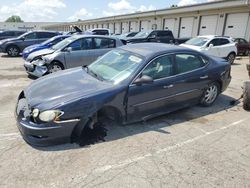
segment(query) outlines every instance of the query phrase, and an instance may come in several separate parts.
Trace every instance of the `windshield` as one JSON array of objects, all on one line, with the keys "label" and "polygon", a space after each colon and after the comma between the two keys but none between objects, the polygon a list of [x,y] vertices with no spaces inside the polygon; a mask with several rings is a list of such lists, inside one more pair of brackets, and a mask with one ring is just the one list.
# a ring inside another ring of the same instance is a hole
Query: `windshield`
[{"label": "windshield", "polygon": [[88,68],[89,71],[96,75],[104,80],[114,82],[112,83],[117,84],[126,79],[134,73],[141,64],[143,62],[143,58],[134,53],[122,50],[112,50],[90,65]]},{"label": "windshield", "polygon": [[70,38],[65,38],[67,39],[63,40],[60,42],[56,44],[51,47],[53,50],[58,50],[64,47],[69,44],[76,39],[78,38],[76,37],[68,37]]},{"label": "windshield", "polygon": [[198,38],[193,38],[185,42],[185,44],[196,46],[203,46],[208,40],[208,38],[200,37],[196,37]]},{"label": "windshield", "polygon": [[142,31],[138,33],[133,37],[138,38],[145,38],[152,32],[150,31]]},{"label": "windshield", "polygon": [[23,34],[18,37],[19,38],[25,37],[27,35],[31,33],[32,32],[27,32]]}]

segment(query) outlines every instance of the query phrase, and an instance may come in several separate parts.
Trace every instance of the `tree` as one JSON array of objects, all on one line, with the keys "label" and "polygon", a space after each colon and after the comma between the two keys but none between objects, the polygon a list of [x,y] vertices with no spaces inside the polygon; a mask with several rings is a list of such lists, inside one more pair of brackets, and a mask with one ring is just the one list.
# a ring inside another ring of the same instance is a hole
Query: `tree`
[{"label": "tree", "polygon": [[177,8],[178,6],[179,5],[174,5],[174,4],[169,7],[171,8]]},{"label": "tree", "polygon": [[12,16],[8,18],[5,22],[24,22],[21,18],[20,16],[12,15]]}]

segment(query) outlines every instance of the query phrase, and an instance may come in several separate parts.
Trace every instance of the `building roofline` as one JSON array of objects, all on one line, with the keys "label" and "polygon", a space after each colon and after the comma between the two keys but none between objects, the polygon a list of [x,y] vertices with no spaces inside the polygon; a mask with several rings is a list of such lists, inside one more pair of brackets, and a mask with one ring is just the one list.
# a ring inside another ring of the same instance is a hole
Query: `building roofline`
[{"label": "building roofline", "polygon": [[126,19],[132,17],[145,17],[152,16],[152,12],[155,16],[170,14],[176,14],[181,12],[181,13],[198,11],[205,10],[209,10],[225,8],[238,6],[239,7],[246,6],[250,6],[250,0],[236,0],[238,1],[232,0],[219,0],[217,1],[201,3],[200,3],[189,5],[179,7],[169,8],[158,9],[154,10],[141,12],[137,12],[126,14],[117,15],[113,16],[103,17],[85,20],[73,22],[63,22],[60,24],[56,24],[52,26],[65,26],[70,24],[75,25],[85,23],[83,24],[87,24],[90,22],[107,22],[111,20],[121,20]]}]

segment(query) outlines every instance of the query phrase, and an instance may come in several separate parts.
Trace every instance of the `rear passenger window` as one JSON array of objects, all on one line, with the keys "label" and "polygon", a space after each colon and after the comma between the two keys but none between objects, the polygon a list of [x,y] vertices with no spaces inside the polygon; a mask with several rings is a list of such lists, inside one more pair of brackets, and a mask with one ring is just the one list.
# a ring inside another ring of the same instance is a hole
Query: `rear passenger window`
[{"label": "rear passenger window", "polygon": [[27,40],[32,39],[36,39],[37,37],[36,33],[29,33],[31,34],[27,34],[25,37],[25,39],[29,39]]},{"label": "rear passenger window", "polygon": [[175,59],[176,61],[177,74],[179,74],[195,70],[200,68],[204,66],[209,62],[204,58],[204,61],[197,56],[196,55],[188,54],[177,54]]},{"label": "rear passenger window", "polygon": [[38,38],[51,38],[57,35],[54,33],[43,32],[39,32],[38,34],[37,32]]},{"label": "rear passenger window", "polygon": [[231,43],[228,41],[230,40],[225,39],[220,39],[220,45],[223,45]]},{"label": "rear passenger window", "polygon": [[111,48],[115,48],[115,40],[111,39],[103,38],[94,38],[95,49],[102,49]]}]

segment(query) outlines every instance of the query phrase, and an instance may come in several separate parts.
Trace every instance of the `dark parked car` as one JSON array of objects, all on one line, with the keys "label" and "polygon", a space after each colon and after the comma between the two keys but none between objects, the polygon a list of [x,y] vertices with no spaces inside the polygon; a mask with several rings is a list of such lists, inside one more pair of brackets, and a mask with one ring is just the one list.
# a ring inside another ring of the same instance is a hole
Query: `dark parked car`
[{"label": "dark parked car", "polygon": [[238,55],[240,54],[247,55],[245,56],[249,55],[250,49],[250,43],[245,40],[246,39],[240,38],[235,38],[234,41],[236,44],[237,49],[238,53]]},{"label": "dark parked car", "polygon": [[25,33],[27,31],[13,30],[9,30],[5,31],[0,31],[0,40],[11,38],[17,37]]},{"label": "dark parked car", "polygon": [[109,51],[115,48],[123,45],[122,41],[117,38],[107,36],[87,35],[73,35],[73,36],[62,41],[48,49],[41,50],[30,54],[26,60],[24,65],[27,72],[29,74],[36,77],[40,77],[46,74],[56,72],[61,70],[75,67],[85,65],[89,65],[99,57],[103,55]]},{"label": "dark parked car", "polygon": [[161,43],[176,44],[180,44],[185,42],[191,38],[178,38],[180,39],[175,38],[171,30],[150,30],[148,31],[142,31],[138,33],[133,37],[127,39],[127,43],[133,43],[150,42],[157,42]]},{"label": "dark parked car", "polygon": [[130,45],[120,47],[109,52],[87,67],[80,67],[63,71],[46,76],[35,81],[20,93],[17,104],[16,113],[18,127],[22,134],[24,139],[30,144],[43,146],[60,143],[77,141],[85,126],[93,127],[98,125],[97,121],[103,120],[107,117],[115,120],[123,124],[145,120],[186,107],[199,103],[205,106],[209,106],[213,104],[219,94],[225,90],[229,84],[231,79],[230,73],[231,65],[222,58],[211,57],[193,50],[177,46],[155,43],[142,43]]},{"label": "dark parked car", "polygon": [[32,45],[28,47],[23,50],[22,55],[24,60],[32,53],[43,49],[47,49],[52,47],[52,46],[69,37],[71,36],[69,35],[59,35],[54,37],[53,37],[43,42],[43,43]]},{"label": "dark parked car", "polygon": [[0,41],[0,52],[7,53],[9,56],[14,57],[19,55],[24,49],[25,48],[32,45],[41,43],[45,41],[50,38],[60,34],[61,33],[56,32],[44,31],[31,31],[26,33],[25,33],[16,38],[7,39],[3,40]]},{"label": "dark parked car", "polygon": [[135,36],[135,35],[139,33],[140,32],[127,32],[129,33],[125,33],[118,36],[118,38],[126,40],[124,39],[128,39]]}]

